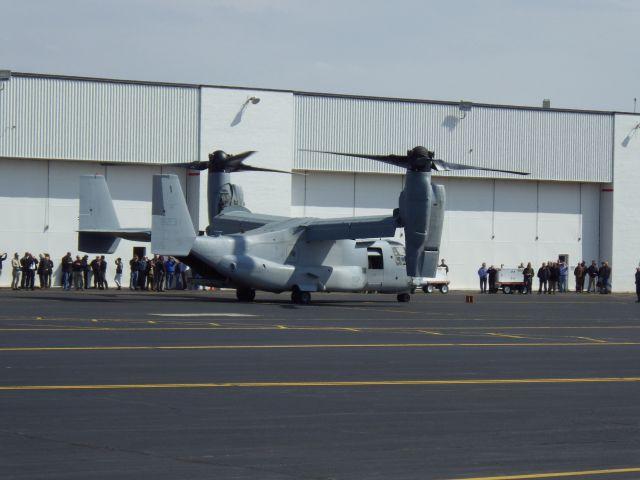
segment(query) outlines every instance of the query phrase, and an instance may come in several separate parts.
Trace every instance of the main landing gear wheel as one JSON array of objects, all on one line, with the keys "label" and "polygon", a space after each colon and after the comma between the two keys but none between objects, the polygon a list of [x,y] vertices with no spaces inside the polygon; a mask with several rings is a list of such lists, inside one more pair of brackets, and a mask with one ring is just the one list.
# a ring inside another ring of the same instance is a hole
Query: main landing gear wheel
[{"label": "main landing gear wheel", "polygon": [[251,302],[255,299],[255,295],[256,293],[254,289],[248,288],[241,288],[236,290],[236,296],[238,300],[238,301],[245,302]]},{"label": "main landing gear wheel", "polygon": [[408,293],[402,293],[397,295],[397,301],[400,302],[409,302],[410,300],[410,294]]},{"label": "main landing gear wheel", "polygon": [[304,305],[309,305],[311,302],[311,296],[310,292],[304,291],[300,291],[298,288],[292,291],[291,297],[292,303]]}]

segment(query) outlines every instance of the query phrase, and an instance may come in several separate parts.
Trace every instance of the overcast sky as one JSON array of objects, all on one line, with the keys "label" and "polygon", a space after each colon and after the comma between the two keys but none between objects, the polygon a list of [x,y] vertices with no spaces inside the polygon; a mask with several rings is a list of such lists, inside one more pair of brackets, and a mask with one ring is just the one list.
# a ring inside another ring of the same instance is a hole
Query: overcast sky
[{"label": "overcast sky", "polygon": [[634,111],[634,97],[640,98],[640,1],[634,0],[388,0],[0,0],[0,67],[15,71],[142,80],[269,88],[364,95],[540,106],[543,98],[550,98],[553,107],[624,111]]}]

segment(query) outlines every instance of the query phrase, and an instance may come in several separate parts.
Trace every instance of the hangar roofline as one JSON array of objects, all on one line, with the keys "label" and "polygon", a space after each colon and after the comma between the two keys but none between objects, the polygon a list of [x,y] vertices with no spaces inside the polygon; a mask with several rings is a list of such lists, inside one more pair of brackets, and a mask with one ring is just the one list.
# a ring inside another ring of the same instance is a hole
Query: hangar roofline
[{"label": "hangar roofline", "polygon": [[[451,101],[393,97],[346,94],[304,91],[299,90],[236,86],[205,84],[177,83],[167,82],[134,80],[53,74],[46,74],[26,72],[12,72],[10,76],[32,78],[44,78],[66,80],[86,81],[108,83],[174,87],[195,89],[206,88],[213,88],[235,90],[258,91],[284,93],[289,93],[300,96],[351,99],[424,104],[458,106],[461,101]],[[640,116],[640,113],[617,111],[563,108],[549,108],[530,106],[470,102],[471,105],[476,107],[532,111],[542,111],[583,114],[610,115],[620,114]]]}]

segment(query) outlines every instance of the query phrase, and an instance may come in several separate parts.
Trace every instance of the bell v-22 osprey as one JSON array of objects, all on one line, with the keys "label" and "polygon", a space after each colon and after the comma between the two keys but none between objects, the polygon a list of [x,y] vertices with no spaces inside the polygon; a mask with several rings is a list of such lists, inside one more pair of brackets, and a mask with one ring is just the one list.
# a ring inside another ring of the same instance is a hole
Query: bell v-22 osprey
[{"label": "bell v-22 osprey", "polygon": [[[307,150],[314,153],[349,156],[379,161],[407,169],[404,190],[400,193],[398,206],[389,216],[369,216],[329,219],[280,217],[253,213],[244,207],[242,189],[230,182],[230,173],[242,171],[280,171],[247,165],[242,162],[254,151],[233,155],[218,151],[209,155],[209,161],[183,165],[193,169],[208,170],[208,192],[209,224],[205,234],[199,234],[194,228],[178,177],[164,174],[153,176],[151,229],[121,229],[103,176],[81,176],[79,250],[92,253],[113,253],[120,238],[150,242],[153,254],[174,256],[186,264],[209,285],[224,288],[235,288],[238,301],[254,301],[256,290],[280,293],[290,290],[292,303],[310,304],[312,292],[364,292],[395,293],[399,302],[409,301],[415,278],[435,276],[440,246],[445,206],[445,188],[431,183],[432,171],[473,169],[526,175],[526,173],[464,165],[435,159],[433,152],[419,146],[408,151],[406,155],[376,155]],[[397,228],[404,228],[404,245],[393,239]]]}]

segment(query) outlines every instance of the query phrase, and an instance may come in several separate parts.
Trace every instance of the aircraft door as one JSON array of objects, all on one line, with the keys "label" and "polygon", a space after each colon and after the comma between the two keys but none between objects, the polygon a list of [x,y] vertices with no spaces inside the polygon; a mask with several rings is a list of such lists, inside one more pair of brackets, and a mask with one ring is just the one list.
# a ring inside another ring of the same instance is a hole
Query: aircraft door
[{"label": "aircraft door", "polygon": [[384,271],[384,260],[382,248],[370,247],[367,250],[368,263],[367,274],[367,283],[368,287],[381,287],[383,283]]}]

